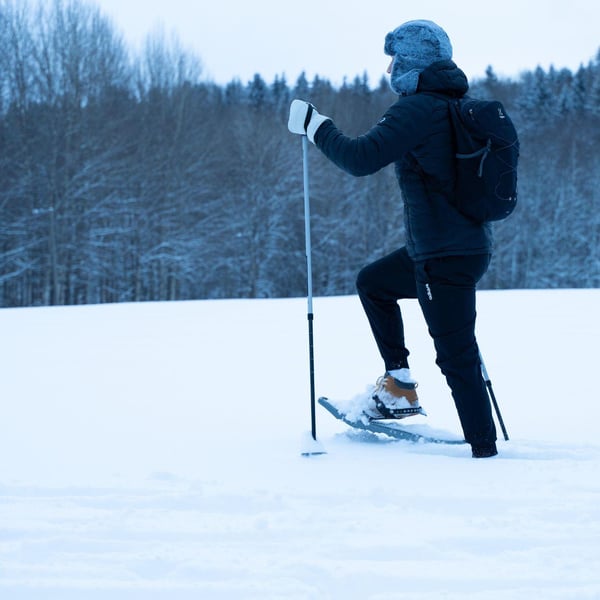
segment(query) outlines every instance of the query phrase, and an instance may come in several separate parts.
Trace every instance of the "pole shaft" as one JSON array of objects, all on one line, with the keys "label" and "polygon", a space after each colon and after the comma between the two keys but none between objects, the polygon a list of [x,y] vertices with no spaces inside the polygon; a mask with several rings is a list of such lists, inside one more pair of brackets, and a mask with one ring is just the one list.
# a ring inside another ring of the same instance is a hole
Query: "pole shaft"
[{"label": "pole shaft", "polygon": [[488,392],[504,437],[505,441],[509,441],[509,438],[498,404],[493,390],[491,381],[490,379],[481,354],[479,355],[482,374]]},{"label": "pole shaft", "polygon": [[312,270],[311,241],[310,212],[309,183],[308,152],[308,141],[307,136],[302,136],[303,164],[304,203],[305,227],[305,242],[307,269],[308,313],[313,314]]},{"label": "pole shaft", "polygon": [[315,394],[314,360],[313,323],[313,314],[308,312],[309,351],[309,360],[310,382],[311,417],[311,431],[313,439],[316,440],[316,417]]},{"label": "pole shaft", "polygon": [[308,159],[308,141],[307,136],[302,136],[303,170],[304,200],[305,230],[305,242],[307,269],[307,310],[309,345],[309,363],[310,385],[311,419],[311,431],[313,439],[316,440],[316,420],[315,385],[314,362],[314,347],[313,324],[314,319],[313,308],[312,269],[311,237],[310,216],[309,180]]}]

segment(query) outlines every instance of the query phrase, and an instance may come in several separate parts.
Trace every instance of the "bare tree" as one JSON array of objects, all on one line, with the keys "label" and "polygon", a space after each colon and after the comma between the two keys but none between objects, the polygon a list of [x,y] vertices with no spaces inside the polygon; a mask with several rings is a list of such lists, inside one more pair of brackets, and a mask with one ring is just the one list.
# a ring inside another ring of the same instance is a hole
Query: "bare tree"
[{"label": "bare tree", "polygon": [[[140,54],[131,57],[120,34],[95,6],[76,0],[0,0],[0,305],[22,305],[203,298],[296,296],[305,294],[302,157],[299,140],[286,131],[288,100],[296,96],[311,100],[349,135],[359,135],[376,122],[395,99],[384,79],[372,90],[365,75],[349,78],[340,88],[317,76],[310,84],[304,75],[291,87],[282,76],[269,85],[258,73],[248,82],[233,81],[222,88],[203,79],[202,61],[160,28],[148,36]],[[520,202],[514,217],[495,226],[496,252],[483,287],[600,286],[599,117],[600,55],[576,72],[537,69],[514,80],[499,79],[490,66],[484,79],[473,83],[472,95],[500,98],[516,124],[521,137]],[[365,179],[348,176],[310,149],[314,284],[316,294],[354,293],[354,277],[363,264],[403,244],[402,199],[391,167]]]}]

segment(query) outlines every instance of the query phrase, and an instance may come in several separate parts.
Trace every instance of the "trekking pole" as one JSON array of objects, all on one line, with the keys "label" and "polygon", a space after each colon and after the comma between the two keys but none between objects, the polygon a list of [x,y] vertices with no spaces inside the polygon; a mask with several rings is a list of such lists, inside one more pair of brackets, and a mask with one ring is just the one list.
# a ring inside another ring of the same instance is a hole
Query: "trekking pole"
[{"label": "trekking pole", "polygon": [[305,227],[305,239],[307,270],[307,308],[309,352],[310,393],[311,415],[311,430],[312,440],[308,440],[307,448],[302,451],[303,456],[322,454],[326,452],[317,440],[316,425],[315,386],[314,368],[313,307],[312,274],[311,239],[310,228],[310,211],[309,188],[308,161],[308,140],[306,134],[302,138],[303,167],[304,205]]},{"label": "trekking pole", "polygon": [[509,441],[509,437],[501,415],[497,401],[493,390],[491,381],[486,368],[482,357],[480,352],[479,356],[481,367],[482,374],[493,405],[501,428],[504,436],[505,441]]}]

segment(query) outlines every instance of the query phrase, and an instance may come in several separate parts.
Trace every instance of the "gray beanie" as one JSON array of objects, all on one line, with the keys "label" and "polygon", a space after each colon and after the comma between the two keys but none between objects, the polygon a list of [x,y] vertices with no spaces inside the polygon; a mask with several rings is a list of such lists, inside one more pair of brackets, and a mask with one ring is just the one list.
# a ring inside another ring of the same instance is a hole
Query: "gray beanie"
[{"label": "gray beanie", "polygon": [[416,93],[420,73],[426,68],[437,61],[448,60],[452,59],[452,47],[446,32],[434,22],[426,20],[414,20],[405,23],[386,35],[384,50],[387,55],[394,57],[390,79],[390,85],[393,91],[402,96]]}]

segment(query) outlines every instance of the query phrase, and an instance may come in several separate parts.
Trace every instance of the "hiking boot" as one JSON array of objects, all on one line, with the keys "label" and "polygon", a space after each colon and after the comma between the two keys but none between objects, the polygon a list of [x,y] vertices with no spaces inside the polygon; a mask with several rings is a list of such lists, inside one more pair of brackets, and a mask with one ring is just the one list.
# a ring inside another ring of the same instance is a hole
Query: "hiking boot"
[{"label": "hiking boot", "polygon": [[402,369],[394,372],[394,377],[388,372],[378,379],[371,398],[373,402],[364,412],[372,419],[400,419],[419,414],[426,415],[425,411],[420,406],[416,391],[417,384],[411,377],[409,369]]},{"label": "hiking boot", "polygon": [[487,458],[495,456],[498,454],[495,442],[490,444],[478,445],[472,445],[472,454],[473,458]]}]

